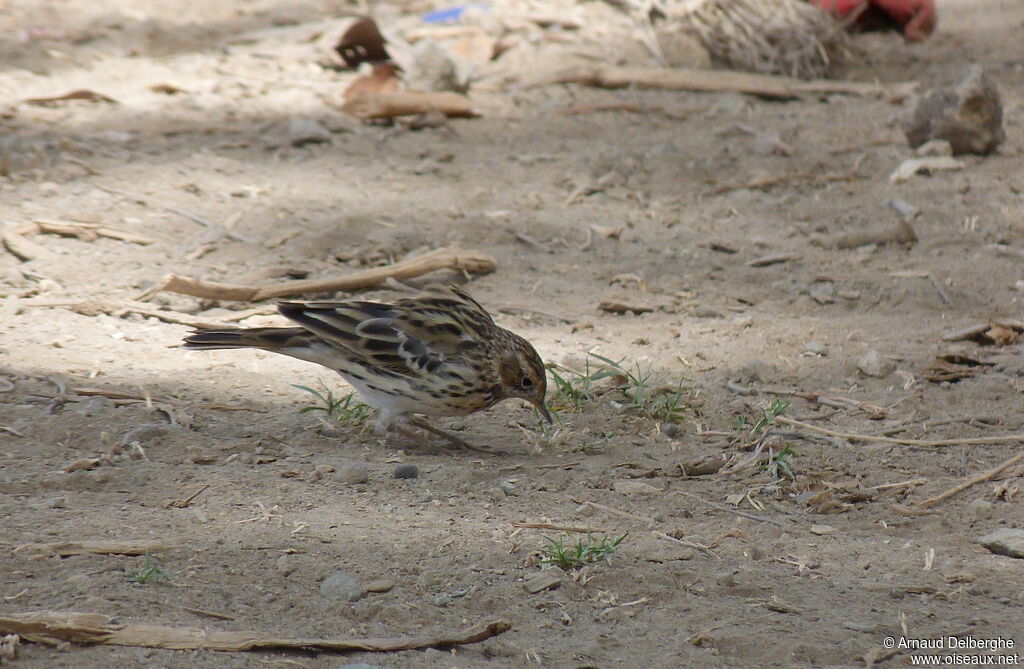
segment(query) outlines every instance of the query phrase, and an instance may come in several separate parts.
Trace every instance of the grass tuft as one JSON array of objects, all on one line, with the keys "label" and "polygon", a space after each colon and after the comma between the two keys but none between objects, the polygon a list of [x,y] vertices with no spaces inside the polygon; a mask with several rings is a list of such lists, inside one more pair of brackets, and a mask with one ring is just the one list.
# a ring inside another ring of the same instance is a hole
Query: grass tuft
[{"label": "grass tuft", "polygon": [[553,564],[565,570],[579,568],[603,560],[610,564],[612,556],[628,535],[627,533],[613,539],[606,537],[598,541],[588,532],[586,539],[578,539],[574,546],[567,546],[562,539],[553,539],[549,537],[545,537],[549,544],[544,548],[545,557],[541,559],[541,564]]},{"label": "grass tuft", "polygon": [[136,569],[126,571],[126,579],[128,582],[146,585],[152,582],[166,582],[170,580],[169,575],[160,567],[155,564],[151,555],[146,553],[143,567]]},{"label": "grass tuft", "polygon": [[306,386],[293,384],[293,386],[314,396],[320,402],[316,404],[311,404],[300,409],[298,413],[323,412],[327,418],[344,424],[361,425],[369,418],[372,412],[372,408],[358,399],[357,395],[353,391],[342,397],[335,397],[332,391],[322,384],[323,392]]}]

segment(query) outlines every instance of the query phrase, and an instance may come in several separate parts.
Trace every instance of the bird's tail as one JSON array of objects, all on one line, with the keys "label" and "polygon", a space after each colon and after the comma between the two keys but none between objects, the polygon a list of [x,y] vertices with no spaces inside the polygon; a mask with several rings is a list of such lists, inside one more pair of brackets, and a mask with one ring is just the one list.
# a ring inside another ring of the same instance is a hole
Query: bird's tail
[{"label": "bird's tail", "polygon": [[265,327],[267,328],[245,328],[201,329],[194,332],[184,339],[183,348],[193,350],[205,350],[247,348],[257,348],[269,351],[293,355],[292,350],[309,347],[311,334],[302,328]]}]

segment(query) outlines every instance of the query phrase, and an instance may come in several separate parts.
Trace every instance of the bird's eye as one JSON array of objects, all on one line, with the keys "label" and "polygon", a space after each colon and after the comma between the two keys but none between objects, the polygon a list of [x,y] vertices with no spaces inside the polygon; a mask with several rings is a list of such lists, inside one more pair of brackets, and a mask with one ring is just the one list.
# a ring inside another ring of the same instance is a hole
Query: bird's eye
[{"label": "bird's eye", "polygon": [[524,377],[521,382],[521,386],[524,388],[529,388],[533,386],[533,382],[531,378],[527,377]]}]

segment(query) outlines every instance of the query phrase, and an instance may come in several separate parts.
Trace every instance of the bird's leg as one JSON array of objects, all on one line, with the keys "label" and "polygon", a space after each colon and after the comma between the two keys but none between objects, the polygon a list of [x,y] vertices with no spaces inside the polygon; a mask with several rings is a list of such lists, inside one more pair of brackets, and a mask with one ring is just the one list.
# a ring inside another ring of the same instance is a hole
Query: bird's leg
[{"label": "bird's leg", "polygon": [[412,416],[409,421],[411,424],[423,430],[444,438],[457,447],[473,451],[491,454],[497,454],[501,452],[473,445],[445,431],[435,427],[423,420]]}]

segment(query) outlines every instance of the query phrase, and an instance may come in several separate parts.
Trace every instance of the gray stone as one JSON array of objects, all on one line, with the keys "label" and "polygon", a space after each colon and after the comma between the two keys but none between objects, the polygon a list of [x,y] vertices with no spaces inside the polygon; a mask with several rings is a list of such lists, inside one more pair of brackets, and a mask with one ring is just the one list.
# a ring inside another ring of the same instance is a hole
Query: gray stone
[{"label": "gray stone", "polygon": [[811,340],[804,345],[803,352],[813,355],[820,356],[825,356],[829,353],[824,343],[818,340]]},{"label": "gray stone", "polygon": [[540,572],[530,577],[524,581],[523,585],[527,592],[531,594],[536,594],[545,590],[559,588],[562,582],[561,573],[553,569],[549,569]]},{"label": "gray stone", "polygon": [[368,469],[363,463],[350,463],[339,467],[336,474],[336,478],[342,483],[348,485],[352,485],[366,483],[369,477]]},{"label": "gray stone", "polygon": [[284,554],[277,559],[275,566],[279,573],[284,576],[288,576],[295,571],[295,566],[293,558],[290,555]]},{"label": "gray stone", "polygon": [[866,376],[877,378],[884,378],[894,371],[895,367],[894,363],[890,360],[884,358],[875,350],[871,348],[857,363],[857,369]]},{"label": "gray stone", "polygon": [[666,437],[670,438],[674,438],[678,435],[680,430],[678,425],[674,423],[666,422],[661,425],[661,431]]},{"label": "gray stone", "polygon": [[388,669],[380,665],[376,665],[363,662],[358,662],[338,666],[337,669]]},{"label": "gray stone", "polygon": [[119,444],[123,447],[127,446],[135,442],[144,443],[149,440],[164,435],[167,431],[167,424],[148,423],[137,426],[126,433]]},{"label": "gray stone", "polygon": [[419,470],[416,465],[408,464],[399,464],[394,468],[393,473],[394,478],[399,479],[411,479],[418,478],[419,474]]},{"label": "gray stone", "polygon": [[1024,529],[1006,528],[1000,528],[982,537],[977,541],[994,553],[1011,557],[1016,558],[1024,559]]},{"label": "gray stone", "polygon": [[966,506],[966,514],[969,519],[973,521],[978,521],[987,519],[992,516],[995,505],[987,500],[979,499],[975,499]]},{"label": "gray stone", "polygon": [[921,145],[916,148],[915,153],[920,157],[951,157],[954,153],[951,145],[948,141],[941,139],[930,140]]},{"label": "gray stone", "polygon": [[985,155],[994,150],[1005,138],[1001,100],[997,87],[980,66],[971,66],[963,78],[955,87],[942,87],[933,89],[916,99],[903,123],[903,129],[909,143],[915,148],[930,140],[943,139],[949,142],[954,154],[972,153]]},{"label": "gray stone", "polygon": [[343,571],[336,571],[324,579],[321,583],[319,588],[321,595],[334,599],[339,599],[352,602],[357,601],[366,595],[366,591],[358,582],[358,581]]},{"label": "gray stone", "polygon": [[331,132],[319,123],[311,119],[299,118],[295,119],[290,119],[284,131],[285,138],[288,143],[295,147],[299,147],[313,143],[327,143],[331,141]]},{"label": "gray stone", "polygon": [[412,51],[412,61],[407,69],[404,77],[411,90],[466,92],[467,87],[465,75],[460,71],[459,65],[450,53],[434,39],[426,39],[417,42]]}]

